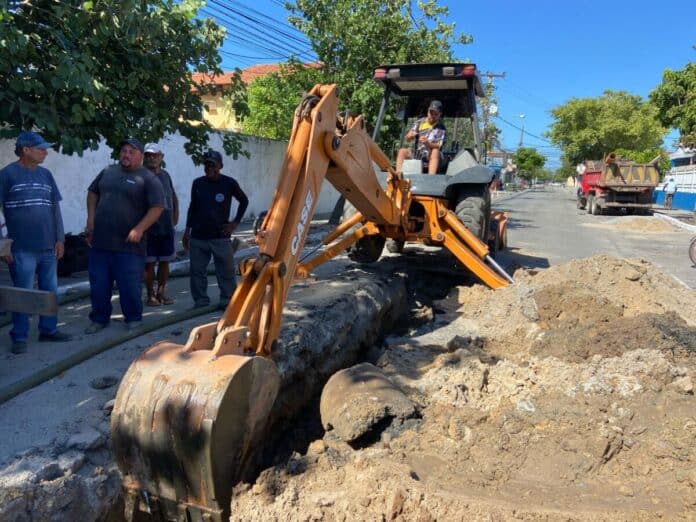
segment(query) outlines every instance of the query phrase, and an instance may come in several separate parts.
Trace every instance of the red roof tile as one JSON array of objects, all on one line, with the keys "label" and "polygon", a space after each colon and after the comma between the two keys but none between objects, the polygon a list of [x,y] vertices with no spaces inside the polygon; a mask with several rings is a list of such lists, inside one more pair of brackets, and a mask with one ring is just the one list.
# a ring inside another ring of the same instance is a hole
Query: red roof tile
[{"label": "red roof tile", "polygon": [[[257,78],[271,73],[275,73],[281,71],[281,64],[259,64],[248,67],[242,70],[241,75],[241,79],[246,86],[253,80]],[[231,85],[234,72],[226,72],[222,74],[216,75],[205,73],[192,73],[193,82],[197,84],[209,83],[222,87]],[[305,64],[308,67],[318,68],[322,66],[319,62],[309,62]]]}]

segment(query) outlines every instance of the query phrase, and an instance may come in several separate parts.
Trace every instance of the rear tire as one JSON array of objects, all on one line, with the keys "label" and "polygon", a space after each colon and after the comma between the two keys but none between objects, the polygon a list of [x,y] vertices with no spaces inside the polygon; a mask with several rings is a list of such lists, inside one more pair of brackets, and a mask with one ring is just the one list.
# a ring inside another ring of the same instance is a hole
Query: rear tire
[{"label": "rear tire", "polygon": [[694,266],[696,266],[696,237],[693,237],[691,241],[689,248],[689,256],[691,261]]},{"label": "rear tire", "polygon": [[[353,261],[362,264],[374,263],[380,258],[385,245],[386,237],[379,235],[372,235],[363,237],[347,249],[347,256]],[[356,208],[347,200],[345,201],[342,222],[349,218],[356,212]],[[360,225],[357,225],[349,231],[353,231]]]},{"label": "rear tire", "polygon": [[587,214],[593,214],[595,202],[594,197],[595,196],[591,194],[589,195],[588,195],[586,208]]},{"label": "rear tire", "polygon": [[595,198],[593,202],[592,214],[596,216],[602,214],[602,208],[598,202],[598,199]]},{"label": "rear tire", "polygon": [[490,223],[490,210],[491,206],[490,197],[490,193],[487,185],[473,185],[462,190],[458,197],[455,208],[455,213],[460,222],[484,243],[488,243],[488,234]]}]

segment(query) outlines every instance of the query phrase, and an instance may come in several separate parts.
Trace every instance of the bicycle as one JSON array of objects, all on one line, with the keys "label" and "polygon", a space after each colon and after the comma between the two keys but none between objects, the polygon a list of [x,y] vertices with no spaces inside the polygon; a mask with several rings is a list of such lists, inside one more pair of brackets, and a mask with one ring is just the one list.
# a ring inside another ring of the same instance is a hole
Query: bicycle
[{"label": "bicycle", "polygon": [[696,236],[695,236],[691,238],[689,249],[689,256],[691,261],[694,266],[696,266]]}]

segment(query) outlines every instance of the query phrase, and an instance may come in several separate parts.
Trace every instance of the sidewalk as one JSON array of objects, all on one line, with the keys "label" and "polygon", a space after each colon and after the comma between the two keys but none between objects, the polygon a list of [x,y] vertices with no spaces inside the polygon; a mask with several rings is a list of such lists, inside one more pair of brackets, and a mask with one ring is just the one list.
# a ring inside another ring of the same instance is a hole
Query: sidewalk
[{"label": "sidewalk", "polygon": [[652,210],[654,215],[658,217],[666,220],[680,227],[696,233],[696,212],[678,209],[667,209],[655,206]]}]

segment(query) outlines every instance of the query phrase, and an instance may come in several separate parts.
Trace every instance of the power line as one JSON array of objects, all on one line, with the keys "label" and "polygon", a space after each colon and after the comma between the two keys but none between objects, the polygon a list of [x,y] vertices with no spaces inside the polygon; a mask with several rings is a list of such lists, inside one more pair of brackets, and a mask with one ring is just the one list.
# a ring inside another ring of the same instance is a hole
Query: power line
[{"label": "power line", "polygon": [[307,54],[307,51],[296,46],[283,41],[276,36],[263,31],[252,31],[248,30],[242,25],[230,18],[227,14],[212,6],[202,10],[216,19],[221,25],[230,30],[229,39],[234,40],[238,40],[242,47],[258,50],[266,51],[271,56],[278,58],[287,58],[291,55],[300,55]]},{"label": "power line", "polygon": [[[221,55],[243,62],[252,63],[247,60],[288,60],[292,55],[304,60],[316,59],[314,53],[304,35],[288,24],[277,20],[261,12],[237,2],[214,0],[209,0],[207,6],[200,11],[216,20],[219,24],[228,29],[226,38],[220,51]],[[256,53],[244,53],[229,51],[230,46],[235,50],[241,47],[253,51],[264,56],[252,56]],[[283,5],[281,1],[276,4]]]},{"label": "power line", "polygon": [[553,146],[553,143],[547,139],[536,135],[527,131],[503,118],[499,115],[495,116],[505,123],[529,136],[540,140],[549,144]]}]

